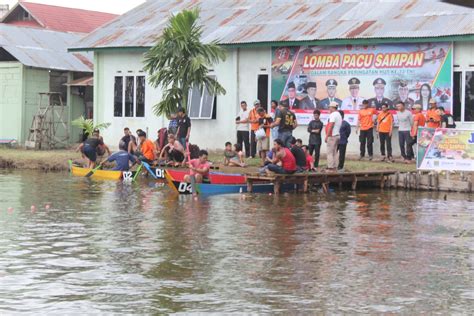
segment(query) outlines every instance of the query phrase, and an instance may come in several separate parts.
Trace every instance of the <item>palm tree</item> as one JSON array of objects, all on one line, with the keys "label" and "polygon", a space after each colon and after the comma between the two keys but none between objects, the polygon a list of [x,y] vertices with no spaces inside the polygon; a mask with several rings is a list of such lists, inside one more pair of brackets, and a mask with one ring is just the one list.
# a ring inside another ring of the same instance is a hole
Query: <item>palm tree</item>
[{"label": "palm tree", "polygon": [[154,88],[161,87],[163,91],[162,100],[154,106],[154,111],[157,116],[164,115],[168,116],[176,111],[179,106],[186,108],[189,92],[192,87],[198,87],[201,91],[205,86],[211,95],[215,93],[217,95],[226,93],[225,89],[213,78],[208,75],[209,69],[212,65],[225,60],[226,56],[225,50],[214,41],[207,44],[201,43],[202,26],[198,25],[199,9],[185,10],[171,17],[168,25],[163,31],[162,35],[155,46],[150,49],[145,55],[144,68],[149,75],[149,82]]}]

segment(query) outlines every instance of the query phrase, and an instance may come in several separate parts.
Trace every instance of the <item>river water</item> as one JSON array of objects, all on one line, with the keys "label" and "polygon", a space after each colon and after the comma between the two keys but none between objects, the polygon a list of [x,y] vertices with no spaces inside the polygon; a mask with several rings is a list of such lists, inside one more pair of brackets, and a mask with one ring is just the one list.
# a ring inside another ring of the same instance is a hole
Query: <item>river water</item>
[{"label": "river water", "polygon": [[41,173],[29,171],[0,171],[0,315],[22,312],[52,314],[136,313],[144,314],[178,312],[337,313],[466,313],[474,307],[474,203],[472,195],[439,193],[368,190],[323,194],[247,195],[228,195],[194,199],[188,196],[176,197],[163,185],[144,181],[131,185],[70,177],[67,173]]}]

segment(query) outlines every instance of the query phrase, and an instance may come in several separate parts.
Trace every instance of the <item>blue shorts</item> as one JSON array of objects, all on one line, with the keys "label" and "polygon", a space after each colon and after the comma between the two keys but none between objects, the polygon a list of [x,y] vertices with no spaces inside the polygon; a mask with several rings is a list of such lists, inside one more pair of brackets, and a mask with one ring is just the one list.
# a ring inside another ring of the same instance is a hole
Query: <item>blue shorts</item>
[{"label": "blue shorts", "polygon": [[97,153],[96,149],[95,149],[91,146],[86,145],[86,146],[83,147],[83,152],[86,157],[91,161],[94,162],[96,162],[97,158]]}]

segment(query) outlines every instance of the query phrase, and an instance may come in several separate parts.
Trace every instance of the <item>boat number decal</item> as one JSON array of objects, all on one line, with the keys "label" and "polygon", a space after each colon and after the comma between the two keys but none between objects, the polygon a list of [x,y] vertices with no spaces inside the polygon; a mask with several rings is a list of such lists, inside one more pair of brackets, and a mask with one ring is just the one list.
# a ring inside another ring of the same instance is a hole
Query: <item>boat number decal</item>
[{"label": "boat number decal", "polygon": [[133,175],[134,174],[130,171],[125,171],[127,172],[123,172],[123,180],[131,180]]},{"label": "boat number decal", "polygon": [[180,182],[178,187],[178,191],[182,193],[192,193],[192,185],[184,182]]},{"label": "boat number decal", "polygon": [[164,179],[165,178],[164,171],[163,169],[157,169],[159,168],[155,169],[155,173],[156,177],[160,179]]}]

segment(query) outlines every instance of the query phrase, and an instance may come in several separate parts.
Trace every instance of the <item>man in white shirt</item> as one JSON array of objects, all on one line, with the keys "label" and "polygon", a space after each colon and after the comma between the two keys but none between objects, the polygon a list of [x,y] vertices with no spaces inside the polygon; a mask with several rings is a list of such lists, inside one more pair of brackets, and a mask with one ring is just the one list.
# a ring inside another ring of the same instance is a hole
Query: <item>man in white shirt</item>
[{"label": "man in white shirt", "polygon": [[[247,104],[246,101],[241,101],[240,106],[241,106],[241,110],[238,117],[236,118],[237,130],[237,144],[239,144],[242,149],[245,148],[245,152],[247,159],[250,155],[250,151],[249,132],[249,112],[247,108]],[[241,146],[243,142],[244,146]]]},{"label": "man in white shirt", "polygon": [[363,100],[366,98],[359,96],[360,86],[360,80],[356,77],[352,78],[348,81],[350,93],[350,97],[345,98],[342,102],[341,110],[359,110]]},{"label": "man in white shirt", "polygon": [[325,141],[327,144],[327,170],[334,173],[337,169],[338,163],[338,155],[337,150],[340,138],[340,130],[342,122],[341,114],[337,110],[338,104],[334,101],[329,104],[329,112],[330,112],[328,124],[327,125]]}]

